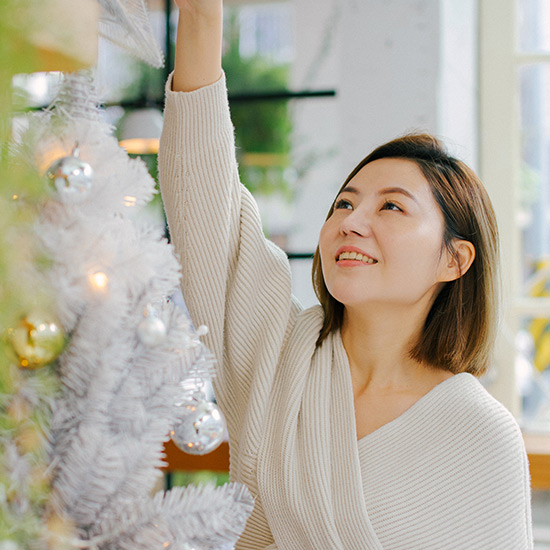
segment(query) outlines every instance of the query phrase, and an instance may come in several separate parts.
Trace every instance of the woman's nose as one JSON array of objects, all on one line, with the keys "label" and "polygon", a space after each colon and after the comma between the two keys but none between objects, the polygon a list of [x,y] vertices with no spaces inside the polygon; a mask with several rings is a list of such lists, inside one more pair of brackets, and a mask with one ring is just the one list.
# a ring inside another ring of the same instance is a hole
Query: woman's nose
[{"label": "woman's nose", "polygon": [[372,231],[370,219],[366,212],[359,210],[354,210],[344,217],[340,226],[340,231],[345,235],[353,233],[362,236],[368,236]]}]

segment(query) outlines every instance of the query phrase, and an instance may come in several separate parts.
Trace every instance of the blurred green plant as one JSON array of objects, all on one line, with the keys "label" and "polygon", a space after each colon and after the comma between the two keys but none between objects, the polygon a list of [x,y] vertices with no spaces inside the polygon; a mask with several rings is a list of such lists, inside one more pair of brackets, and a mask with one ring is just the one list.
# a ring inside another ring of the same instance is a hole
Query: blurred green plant
[{"label": "blurred green plant", "polygon": [[[28,41],[24,40],[23,32],[32,32],[33,24],[29,14],[43,3],[39,0],[0,0],[0,130],[0,289],[0,482],[2,489],[0,501],[0,545],[8,540],[20,549],[35,547],[46,531],[45,507],[50,491],[47,473],[48,462],[46,442],[44,436],[50,421],[50,401],[60,388],[54,367],[46,367],[37,371],[20,370],[7,331],[30,311],[37,308],[48,310],[53,304],[40,274],[49,263],[38,248],[34,234],[34,225],[46,193],[44,183],[36,170],[22,162],[17,162],[11,151],[12,120],[15,112],[23,108],[24,98],[13,93],[11,84],[14,74],[34,72],[38,69],[38,55]],[[38,398],[32,402],[25,397],[31,392]],[[33,392],[26,391],[32,386]]]},{"label": "blurred green plant", "polygon": [[171,480],[172,486],[184,486],[192,484],[196,485],[205,484],[215,484],[217,487],[229,482],[229,472],[211,472],[213,471],[201,470],[203,471],[191,472],[175,472],[171,474]]}]

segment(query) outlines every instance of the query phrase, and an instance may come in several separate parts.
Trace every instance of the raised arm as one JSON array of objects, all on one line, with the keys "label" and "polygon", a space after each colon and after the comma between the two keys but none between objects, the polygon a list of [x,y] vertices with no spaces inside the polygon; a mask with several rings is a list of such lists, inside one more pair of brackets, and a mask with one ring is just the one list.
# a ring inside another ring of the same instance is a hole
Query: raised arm
[{"label": "raised arm", "polygon": [[239,181],[235,151],[233,126],[230,118],[224,77],[220,65],[221,37],[221,0],[179,0],[180,18],[175,75],[167,85],[164,127],[159,154],[160,184],[172,241],[182,265],[182,287],[185,300],[195,324],[206,324],[210,330],[204,341],[217,358],[218,375],[215,381],[216,396],[225,413],[234,451],[243,443],[243,423],[252,403],[258,423],[257,429],[246,430],[246,438],[250,439],[261,433],[260,424],[281,349],[298,311],[298,306],[292,301],[289,264],[285,254],[264,237],[256,203]]},{"label": "raised arm", "polygon": [[175,67],[172,85],[173,91],[189,92],[213,83],[219,79],[222,71],[221,62],[223,15],[223,0],[175,0],[180,10],[175,57]]}]

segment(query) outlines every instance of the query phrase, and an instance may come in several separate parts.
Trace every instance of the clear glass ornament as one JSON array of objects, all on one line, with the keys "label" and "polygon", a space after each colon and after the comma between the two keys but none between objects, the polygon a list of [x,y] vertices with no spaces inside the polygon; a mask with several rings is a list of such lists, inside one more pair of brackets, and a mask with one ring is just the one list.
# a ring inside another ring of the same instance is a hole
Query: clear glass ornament
[{"label": "clear glass ornament", "polygon": [[199,398],[195,396],[181,403],[181,412],[180,421],[172,430],[171,435],[174,442],[180,449],[189,454],[200,455],[206,454],[214,450],[223,442],[226,431],[226,424],[224,418],[216,404]]},{"label": "clear glass ornament", "polygon": [[88,195],[92,187],[92,180],[93,172],[92,168],[89,164],[78,157],[78,149],[74,149],[72,156],[63,157],[54,162],[47,171],[47,175],[57,191],[60,198],[63,202],[70,203],[77,203],[85,199]]}]

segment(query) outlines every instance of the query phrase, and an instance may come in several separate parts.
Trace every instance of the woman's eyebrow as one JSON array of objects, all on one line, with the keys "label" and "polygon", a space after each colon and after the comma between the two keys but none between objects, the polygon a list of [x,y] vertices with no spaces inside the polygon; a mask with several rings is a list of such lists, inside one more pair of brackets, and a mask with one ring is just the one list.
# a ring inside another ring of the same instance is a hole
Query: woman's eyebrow
[{"label": "woman's eyebrow", "polygon": [[385,188],[380,190],[377,195],[383,195],[395,193],[399,193],[404,195],[416,202],[418,202],[414,195],[412,194],[407,190],[401,187],[388,187],[390,188]]},{"label": "woman's eyebrow", "polygon": [[358,194],[361,192],[356,187],[350,186],[346,186],[341,190],[339,194],[341,194],[347,192],[354,194]]},{"label": "woman's eyebrow", "polygon": [[[378,194],[380,196],[388,194],[397,193],[403,194],[411,199],[416,202],[418,202],[414,195],[404,188],[397,186],[392,187],[384,188],[379,191]],[[358,188],[351,186],[347,186],[341,190],[339,194],[345,193],[360,194],[360,190]]]}]

